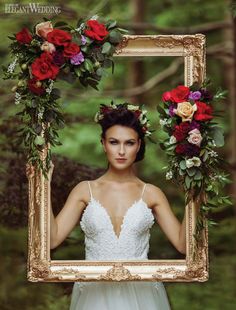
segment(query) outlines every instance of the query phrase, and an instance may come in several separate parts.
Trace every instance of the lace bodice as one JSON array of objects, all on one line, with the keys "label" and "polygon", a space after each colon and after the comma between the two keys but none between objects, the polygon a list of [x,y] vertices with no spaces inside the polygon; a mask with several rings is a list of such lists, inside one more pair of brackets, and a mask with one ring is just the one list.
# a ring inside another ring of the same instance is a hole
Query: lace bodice
[{"label": "lace bodice", "polygon": [[154,217],[152,211],[142,199],[146,184],[144,186],[140,199],[135,201],[127,210],[124,216],[119,236],[116,235],[110,216],[107,211],[98,200],[93,197],[91,189],[90,183],[88,180],[88,184],[90,192],[90,200],[83,213],[80,223],[81,228],[85,234],[85,260],[123,260],[132,259],[136,260],[141,259],[148,259],[150,233],[150,229],[154,223]]}]

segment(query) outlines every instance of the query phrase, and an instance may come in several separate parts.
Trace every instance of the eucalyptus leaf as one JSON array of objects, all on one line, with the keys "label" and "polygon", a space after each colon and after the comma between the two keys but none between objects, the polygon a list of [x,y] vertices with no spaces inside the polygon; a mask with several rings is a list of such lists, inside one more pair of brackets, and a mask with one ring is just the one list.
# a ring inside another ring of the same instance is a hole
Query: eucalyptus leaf
[{"label": "eucalyptus leaf", "polygon": [[186,170],[186,164],[185,160],[182,160],[180,163],[180,168],[184,170],[185,168]]},{"label": "eucalyptus leaf", "polygon": [[189,176],[194,176],[196,172],[197,171],[195,167],[190,167],[192,168],[187,168],[186,170]]},{"label": "eucalyptus leaf", "polygon": [[190,188],[191,182],[191,178],[187,175],[186,174],[185,180],[185,184],[188,190]]},{"label": "eucalyptus leaf", "polygon": [[122,37],[121,33],[115,30],[112,30],[109,35],[109,41],[112,43],[119,43],[121,41]]},{"label": "eucalyptus leaf", "polygon": [[106,28],[110,29],[115,27],[117,23],[117,22],[113,20],[109,20],[106,24]]},{"label": "eucalyptus leaf", "polygon": [[109,54],[110,51],[112,46],[111,45],[109,42],[105,42],[102,47],[102,53],[105,54]]},{"label": "eucalyptus leaf", "polygon": [[198,180],[202,179],[202,174],[200,170],[197,170],[196,174],[194,176],[194,180]]}]

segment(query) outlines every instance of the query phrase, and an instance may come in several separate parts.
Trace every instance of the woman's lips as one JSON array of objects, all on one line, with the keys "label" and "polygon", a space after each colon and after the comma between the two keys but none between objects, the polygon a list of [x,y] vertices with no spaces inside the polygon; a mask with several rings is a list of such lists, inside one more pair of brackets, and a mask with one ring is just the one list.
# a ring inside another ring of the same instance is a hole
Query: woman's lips
[{"label": "woman's lips", "polygon": [[125,158],[116,158],[116,161],[121,162],[123,162],[127,159]]}]

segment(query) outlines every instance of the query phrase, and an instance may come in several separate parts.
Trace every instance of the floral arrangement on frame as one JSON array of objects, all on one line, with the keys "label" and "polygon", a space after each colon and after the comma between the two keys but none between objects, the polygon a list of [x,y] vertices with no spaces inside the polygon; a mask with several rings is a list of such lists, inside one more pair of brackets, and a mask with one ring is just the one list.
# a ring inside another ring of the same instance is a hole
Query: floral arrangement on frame
[{"label": "floral arrangement on frame", "polygon": [[54,24],[45,18],[43,22],[37,23],[31,31],[25,27],[17,33],[8,37],[13,41],[10,45],[10,50],[11,54],[14,58],[13,62],[6,67],[3,66],[4,79],[18,80],[17,84],[11,89],[15,94],[15,105],[21,104],[23,108],[17,115],[21,116],[22,126],[17,133],[21,144],[21,141],[25,148],[28,162],[41,169],[46,178],[51,162],[51,151],[48,147],[45,158],[42,157],[42,152],[46,145],[62,145],[58,138],[58,129],[63,128],[65,123],[60,105],[57,100],[60,98],[60,90],[54,86],[55,82],[60,79],[65,80],[71,84],[78,80],[85,88],[89,86],[98,90],[98,85],[104,75],[107,74],[106,69],[111,68],[114,73],[114,62],[112,57],[115,51],[117,45],[121,42],[123,35],[127,30],[117,27],[117,21],[109,20],[104,23],[100,22],[97,15],[87,20],[79,19],[76,28],[62,21]]},{"label": "floral arrangement on frame", "polygon": [[224,169],[228,164],[224,159],[219,156],[215,148],[224,146],[224,140],[223,129],[214,120],[215,117],[222,116],[221,112],[216,112],[212,103],[225,98],[225,91],[219,90],[213,95],[208,88],[210,84],[210,80],[205,80],[202,85],[195,83],[189,87],[180,85],[169,91],[164,92],[162,96],[162,102],[157,107],[160,117],[160,122],[163,132],[167,133],[168,137],[160,142],[160,147],[166,152],[168,159],[168,166],[164,167],[166,170],[166,179],[173,181],[177,185],[182,187],[185,193],[185,202],[187,204],[192,199],[198,202],[199,211],[197,220],[196,229],[194,236],[197,242],[196,247],[201,239],[201,232],[204,227],[204,217],[206,216],[209,225],[217,225],[210,217],[212,209],[233,204],[229,196],[220,196],[220,189],[224,187],[226,183],[232,183]]}]

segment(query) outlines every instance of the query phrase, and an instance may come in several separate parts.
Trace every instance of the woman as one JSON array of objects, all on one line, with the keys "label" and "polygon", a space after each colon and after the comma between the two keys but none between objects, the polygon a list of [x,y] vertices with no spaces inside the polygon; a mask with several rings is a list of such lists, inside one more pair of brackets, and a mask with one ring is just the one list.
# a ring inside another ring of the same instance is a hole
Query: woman
[{"label": "woman", "polygon": [[[135,175],[134,168],[134,163],[143,159],[145,151],[145,136],[150,134],[148,121],[144,111],[139,107],[125,103],[116,105],[112,102],[111,106],[101,105],[100,110],[96,115],[95,120],[102,126],[101,142],[108,161],[108,167],[105,173],[94,181],[83,181],[73,188],[62,210],[55,219],[51,209],[51,248],[55,248],[67,237],[79,220],[81,227],[85,234],[85,244],[86,260],[129,260],[148,259],[150,229],[156,220],[172,244],[182,253],[186,253],[185,216],[181,225],[173,213],[165,195],[157,186],[144,182]],[[130,310],[146,309],[151,310],[157,309],[166,310],[170,308],[166,292],[162,282],[133,281],[123,282],[74,282],[70,310],[90,310],[94,309],[109,310],[123,309]]]}]

